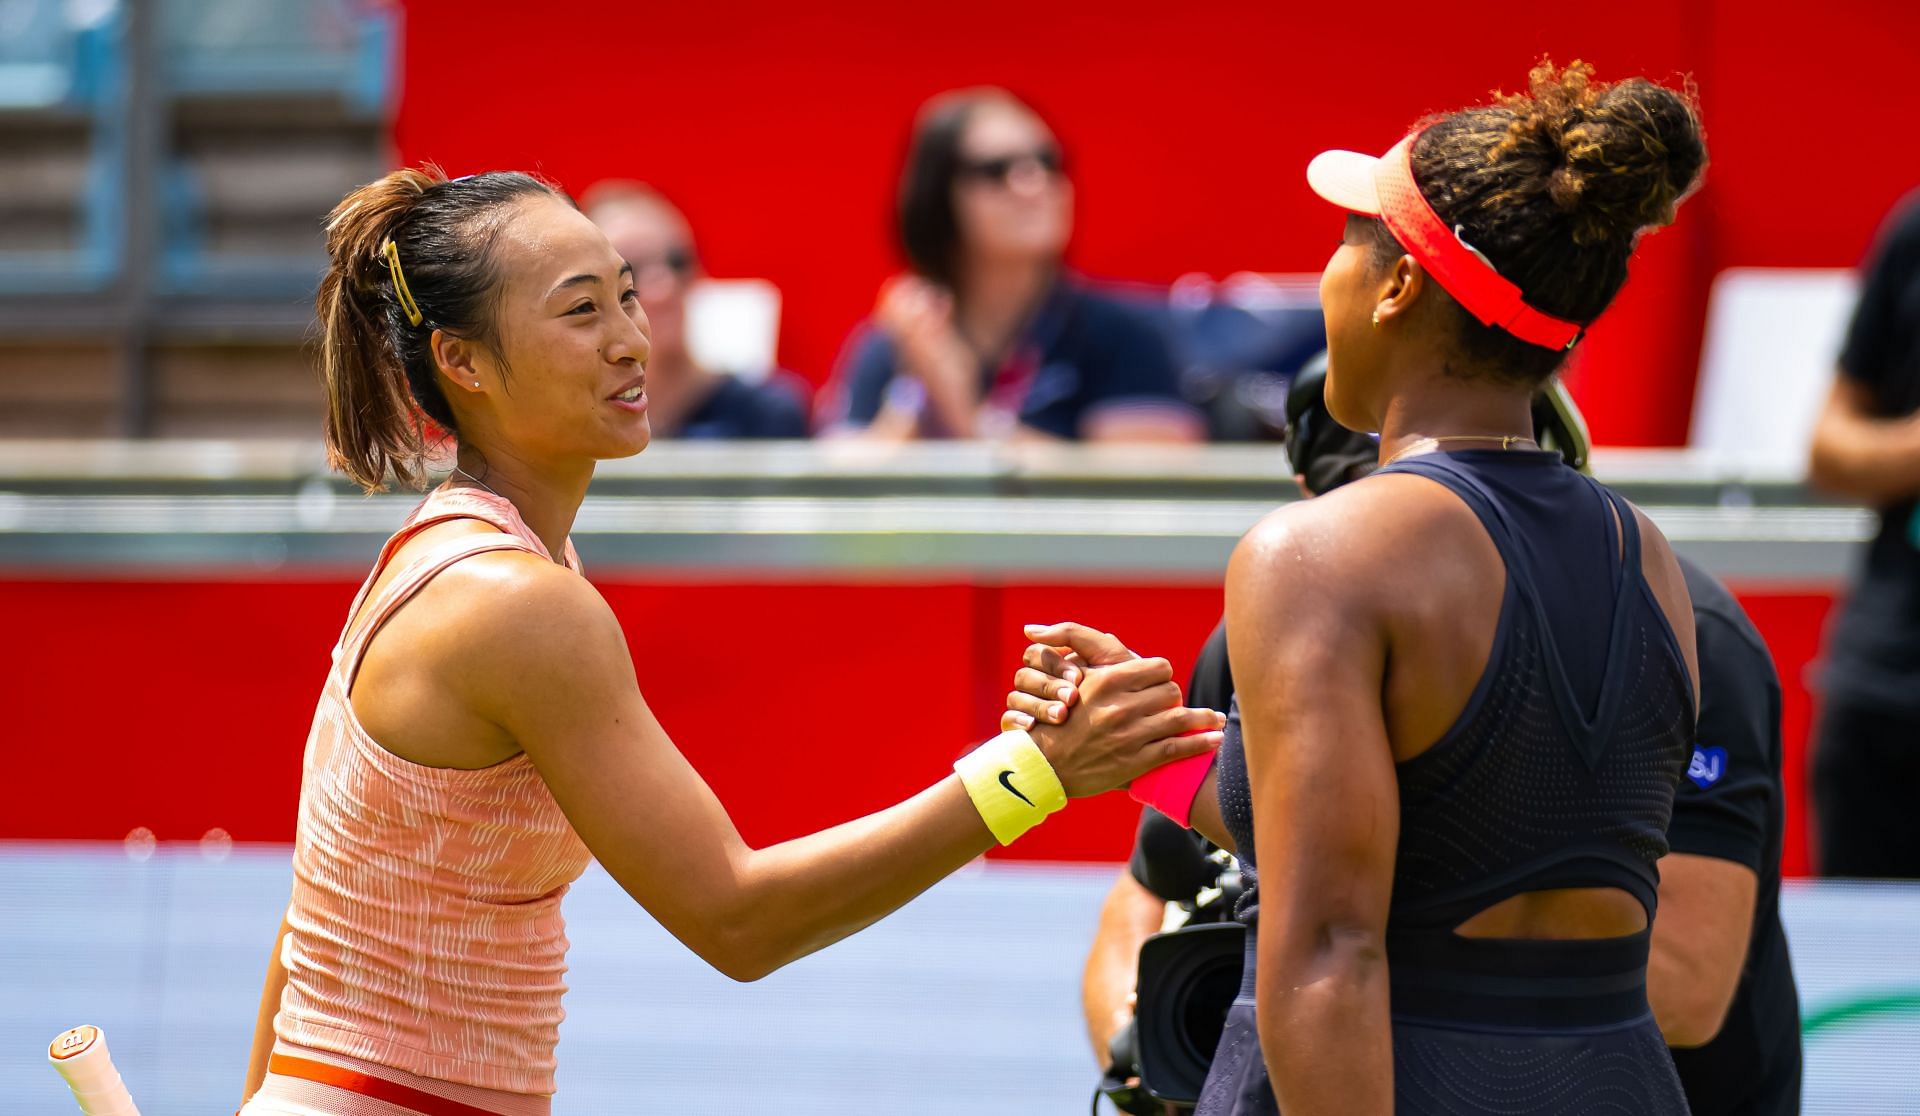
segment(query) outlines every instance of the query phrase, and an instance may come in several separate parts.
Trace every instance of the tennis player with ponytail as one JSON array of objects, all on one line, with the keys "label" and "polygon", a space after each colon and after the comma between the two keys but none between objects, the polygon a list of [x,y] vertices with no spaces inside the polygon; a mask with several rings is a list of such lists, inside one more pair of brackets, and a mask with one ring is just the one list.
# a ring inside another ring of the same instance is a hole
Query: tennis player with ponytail
[{"label": "tennis player with ponytail", "polygon": [[[1619,290],[1641,233],[1669,223],[1705,168],[1706,150],[1691,96],[1639,78],[1604,86],[1588,66],[1539,65],[1527,92],[1423,122],[1381,157],[1329,151],[1308,166],[1308,185],[1348,216],[1319,288],[1329,338],[1326,408],[1343,427],[1380,433],[1378,471],[1264,519],[1238,545],[1226,575],[1228,651],[1237,695],[1217,765],[1191,760],[1132,784],[1140,798],[1235,852],[1256,876],[1239,910],[1249,929],[1245,976],[1198,1103],[1197,1116],[1572,1116],[1597,1112],[1684,1116],[1689,1107],[1646,996],[1650,932],[1676,788],[1692,752],[1699,677],[1692,606],[1672,548],[1640,511],[1533,442],[1532,398]],[[1064,627],[1038,631],[1006,723],[1038,727],[1074,701],[1063,646],[1094,667],[1131,654],[1109,637]]]},{"label": "tennis player with ponytail", "polygon": [[[449,181],[432,171],[403,170],[352,193],[328,217],[329,266],[319,296],[330,462],[367,488],[424,478],[423,414],[455,440],[458,467],[387,544],[347,618],[305,747],[291,899],[270,963],[245,1096],[245,1116],[538,1114],[549,1110],[566,961],[560,898],[593,856],[669,931],[729,977],[752,980],[868,926],[998,842],[1008,843],[1073,797],[1111,790],[1154,766],[1219,745],[1219,715],[1182,707],[1165,660],[1143,660],[1088,674],[1075,724],[999,735],[918,795],[876,814],[772,848],[752,849],[647,708],[614,615],[582,576],[567,534],[599,460],[635,455],[647,446],[646,327],[627,267],[596,228],[550,185],[520,173],[491,173]],[[886,742],[850,720],[834,764],[888,763]]]}]

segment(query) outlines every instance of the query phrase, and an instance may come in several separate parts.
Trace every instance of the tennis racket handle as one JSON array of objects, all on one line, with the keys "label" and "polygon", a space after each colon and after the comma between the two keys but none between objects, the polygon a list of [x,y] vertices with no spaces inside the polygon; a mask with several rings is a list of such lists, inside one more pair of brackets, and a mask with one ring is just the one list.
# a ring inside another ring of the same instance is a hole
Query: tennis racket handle
[{"label": "tennis racket handle", "polygon": [[48,1048],[49,1062],[65,1080],[84,1116],[139,1116],[138,1110],[112,1062],[104,1031],[96,1026],[79,1026],[54,1037]]}]

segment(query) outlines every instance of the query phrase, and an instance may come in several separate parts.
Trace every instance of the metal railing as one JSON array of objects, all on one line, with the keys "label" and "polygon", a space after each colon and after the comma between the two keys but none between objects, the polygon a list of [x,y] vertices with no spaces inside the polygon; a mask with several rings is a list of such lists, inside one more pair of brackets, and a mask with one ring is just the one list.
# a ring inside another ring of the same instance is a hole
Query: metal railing
[{"label": "metal railing", "polygon": [[[596,573],[650,569],[868,574],[907,570],[916,576],[996,576],[1070,569],[1076,578],[1217,579],[1236,540],[1267,511],[1298,496],[1283,454],[1272,446],[1139,447],[761,442],[725,444],[663,444],[634,459],[604,463],[575,525],[575,538]],[[57,573],[105,570],[359,569],[420,498],[411,492],[365,496],[326,472],[320,446],[310,443],[164,442],[0,443],[0,566]],[[1793,477],[1760,475],[1686,451],[1601,450],[1595,472],[1642,505],[1676,545],[1730,580],[1830,584],[1846,576],[1876,524],[1871,512],[1822,500]]]}]

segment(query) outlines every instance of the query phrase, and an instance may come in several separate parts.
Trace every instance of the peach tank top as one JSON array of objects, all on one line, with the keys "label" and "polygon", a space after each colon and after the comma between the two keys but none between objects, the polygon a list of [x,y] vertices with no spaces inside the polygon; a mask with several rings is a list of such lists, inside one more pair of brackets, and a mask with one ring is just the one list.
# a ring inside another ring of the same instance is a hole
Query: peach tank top
[{"label": "peach tank top", "polygon": [[[442,569],[474,554],[517,549],[551,557],[508,500],[488,493],[442,486],[431,494],[387,544],[355,602],[333,658],[305,749],[284,962],[289,973],[275,1025],[277,1038],[298,1046],[373,1062],[426,1078],[519,1094],[552,1094],[567,945],[560,900],[586,867],[590,856],[525,754],[480,770],[445,769],[416,765],[382,748],[357,721],[348,696],[368,643],[392,614]],[[369,602],[369,592],[401,545],[427,526],[459,518],[483,519],[504,533],[460,536],[417,557]],[[569,541],[564,561],[578,572],[578,557]]]}]

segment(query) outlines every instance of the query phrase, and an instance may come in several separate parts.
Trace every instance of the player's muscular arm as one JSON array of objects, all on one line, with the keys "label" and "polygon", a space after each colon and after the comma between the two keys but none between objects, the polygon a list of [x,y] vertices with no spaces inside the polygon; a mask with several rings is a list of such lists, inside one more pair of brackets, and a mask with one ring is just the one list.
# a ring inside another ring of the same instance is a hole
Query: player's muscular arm
[{"label": "player's muscular arm", "polygon": [[[755,979],[876,921],[987,849],[994,841],[958,778],[950,775],[902,803],[837,827],[760,850],[747,846],[712,791],[668,738],[639,692],[623,634],[608,607],[585,581],[548,563],[512,554],[489,564],[500,584],[473,598],[488,602],[456,622],[472,626],[459,642],[477,651],[463,671],[464,701],[501,725],[528,754],[589,849],[635,899],[695,952],[732,978]],[[1149,660],[1089,681],[1088,703],[1100,705],[1099,720],[1035,734],[1070,795],[1106,789],[1166,758],[1214,746],[1216,738],[1167,739],[1210,720],[1210,712],[1181,710],[1167,692],[1172,670],[1163,660]],[[849,722],[837,763],[889,762],[893,749],[871,729]]]},{"label": "player's muscular arm", "polygon": [[1257,971],[1258,1028],[1277,1100],[1288,1116],[1387,1116],[1393,1110],[1393,1072],[1385,934],[1399,821],[1396,778],[1382,705],[1387,647],[1377,608],[1362,597],[1379,573],[1341,548],[1312,504],[1264,520],[1237,547],[1227,575],[1227,622],[1255,813],[1269,822],[1256,831],[1261,899]]}]

